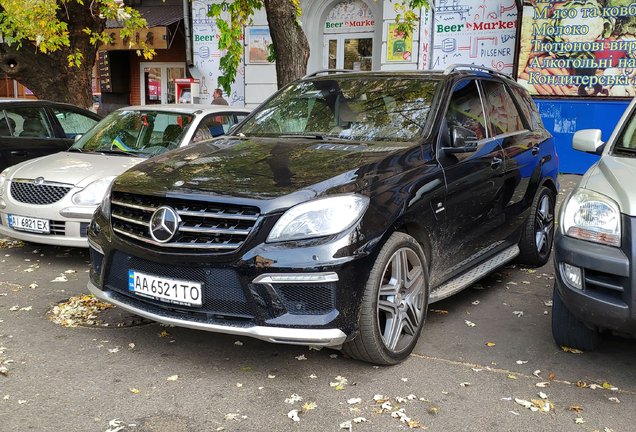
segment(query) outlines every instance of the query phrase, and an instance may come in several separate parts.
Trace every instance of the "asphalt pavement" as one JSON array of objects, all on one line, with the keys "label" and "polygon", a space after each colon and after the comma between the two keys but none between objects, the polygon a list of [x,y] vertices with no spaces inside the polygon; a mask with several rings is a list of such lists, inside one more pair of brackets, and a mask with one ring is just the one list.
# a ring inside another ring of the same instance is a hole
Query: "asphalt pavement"
[{"label": "asphalt pavement", "polygon": [[[436,431],[633,431],[636,418],[636,341],[608,335],[597,352],[568,353],[554,343],[551,333],[551,304],[554,275],[552,263],[536,270],[509,265],[457,295],[432,305],[422,335],[412,356],[397,366],[379,367],[346,358],[339,351],[271,344],[253,339],[159,325],[112,308],[98,314],[92,322],[72,327],[72,316],[56,324],[52,310],[74,296],[82,306],[89,269],[87,250],[15,243],[0,239],[0,431],[162,432],[243,431],[382,431],[414,429]],[[560,198],[577,183],[579,176],[562,176]]]}]

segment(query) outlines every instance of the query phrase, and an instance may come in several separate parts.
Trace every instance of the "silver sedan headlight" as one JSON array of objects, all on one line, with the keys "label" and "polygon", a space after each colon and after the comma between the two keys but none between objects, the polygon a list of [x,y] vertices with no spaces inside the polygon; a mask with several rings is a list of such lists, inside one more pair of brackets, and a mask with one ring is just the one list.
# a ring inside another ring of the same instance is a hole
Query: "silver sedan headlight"
[{"label": "silver sedan headlight", "polygon": [[618,204],[610,198],[594,191],[579,188],[564,205],[565,209],[561,221],[563,233],[568,236],[603,244],[620,247],[621,243],[621,216]]},{"label": "silver sedan headlight", "polygon": [[7,168],[0,173],[0,196],[3,196],[6,190],[6,182],[8,177],[8,173],[10,169],[11,168]]},{"label": "silver sedan headlight", "polygon": [[341,195],[332,197],[322,198],[299,204],[287,210],[277,222],[268,237],[267,241],[272,242],[296,240],[326,236],[340,233],[354,225],[365,212],[369,204],[369,198],[359,195]]},{"label": "silver sedan headlight", "polygon": [[97,205],[101,203],[108,188],[116,176],[111,176],[95,181],[91,183],[82,190],[74,194],[71,200],[74,205],[90,206]]}]

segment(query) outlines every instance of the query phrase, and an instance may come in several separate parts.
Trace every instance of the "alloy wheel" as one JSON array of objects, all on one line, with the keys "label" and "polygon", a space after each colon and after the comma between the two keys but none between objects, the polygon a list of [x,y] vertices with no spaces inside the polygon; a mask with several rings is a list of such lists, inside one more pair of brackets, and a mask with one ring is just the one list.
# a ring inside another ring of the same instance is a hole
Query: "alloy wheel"
[{"label": "alloy wheel", "polygon": [[401,248],[394,253],[385,268],[378,293],[377,313],[378,327],[383,342],[386,348],[394,352],[400,352],[406,348],[417,334],[424,316],[425,298],[425,277],[422,262],[416,253],[410,248]]}]

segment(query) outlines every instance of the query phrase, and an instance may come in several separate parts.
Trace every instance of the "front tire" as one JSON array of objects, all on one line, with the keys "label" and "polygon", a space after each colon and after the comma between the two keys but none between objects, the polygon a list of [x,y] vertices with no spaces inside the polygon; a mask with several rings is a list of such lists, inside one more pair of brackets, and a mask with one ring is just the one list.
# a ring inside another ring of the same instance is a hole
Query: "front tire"
[{"label": "front tire", "polygon": [[602,341],[600,333],[585,326],[583,322],[574,317],[564,304],[555,283],[553,295],[552,331],[554,340],[559,346],[573,348],[585,351],[590,351],[596,349]]},{"label": "front tire", "polygon": [[517,261],[522,264],[538,267],[545,265],[549,258],[552,248],[554,232],[554,222],[555,198],[551,190],[546,187],[541,187],[536,195],[531,208],[531,212],[523,227],[522,236],[519,244],[520,254]]},{"label": "front tire", "polygon": [[420,244],[412,237],[404,233],[398,232],[392,234],[381,250],[370,273],[363,296],[359,320],[359,335],[353,340],[344,344],[341,350],[350,357],[381,365],[389,365],[399,363],[410,355],[416,344],[426,317],[428,305],[428,271],[426,257]]}]

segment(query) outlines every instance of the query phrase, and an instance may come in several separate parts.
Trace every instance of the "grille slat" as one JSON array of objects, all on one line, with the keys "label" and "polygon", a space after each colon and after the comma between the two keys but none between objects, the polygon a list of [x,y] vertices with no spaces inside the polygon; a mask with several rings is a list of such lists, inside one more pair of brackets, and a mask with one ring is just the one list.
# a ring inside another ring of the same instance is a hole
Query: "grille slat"
[{"label": "grille slat", "polygon": [[73,187],[64,185],[46,183],[40,184],[36,184],[29,180],[12,180],[9,189],[11,197],[17,201],[28,204],[43,205],[52,204],[61,200]]},{"label": "grille slat", "polygon": [[[204,202],[147,196],[118,192],[114,192],[111,201],[111,212],[113,231],[122,236],[165,250],[170,248],[179,249],[197,249],[208,250],[220,253],[239,249],[252,230],[260,216],[260,210],[255,207],[209,202]],[[162,206],[169,206],[175,210],[182,219],[177,233],[171,241],[164,243],[155,241],[149,231],[151,215]]]}]

